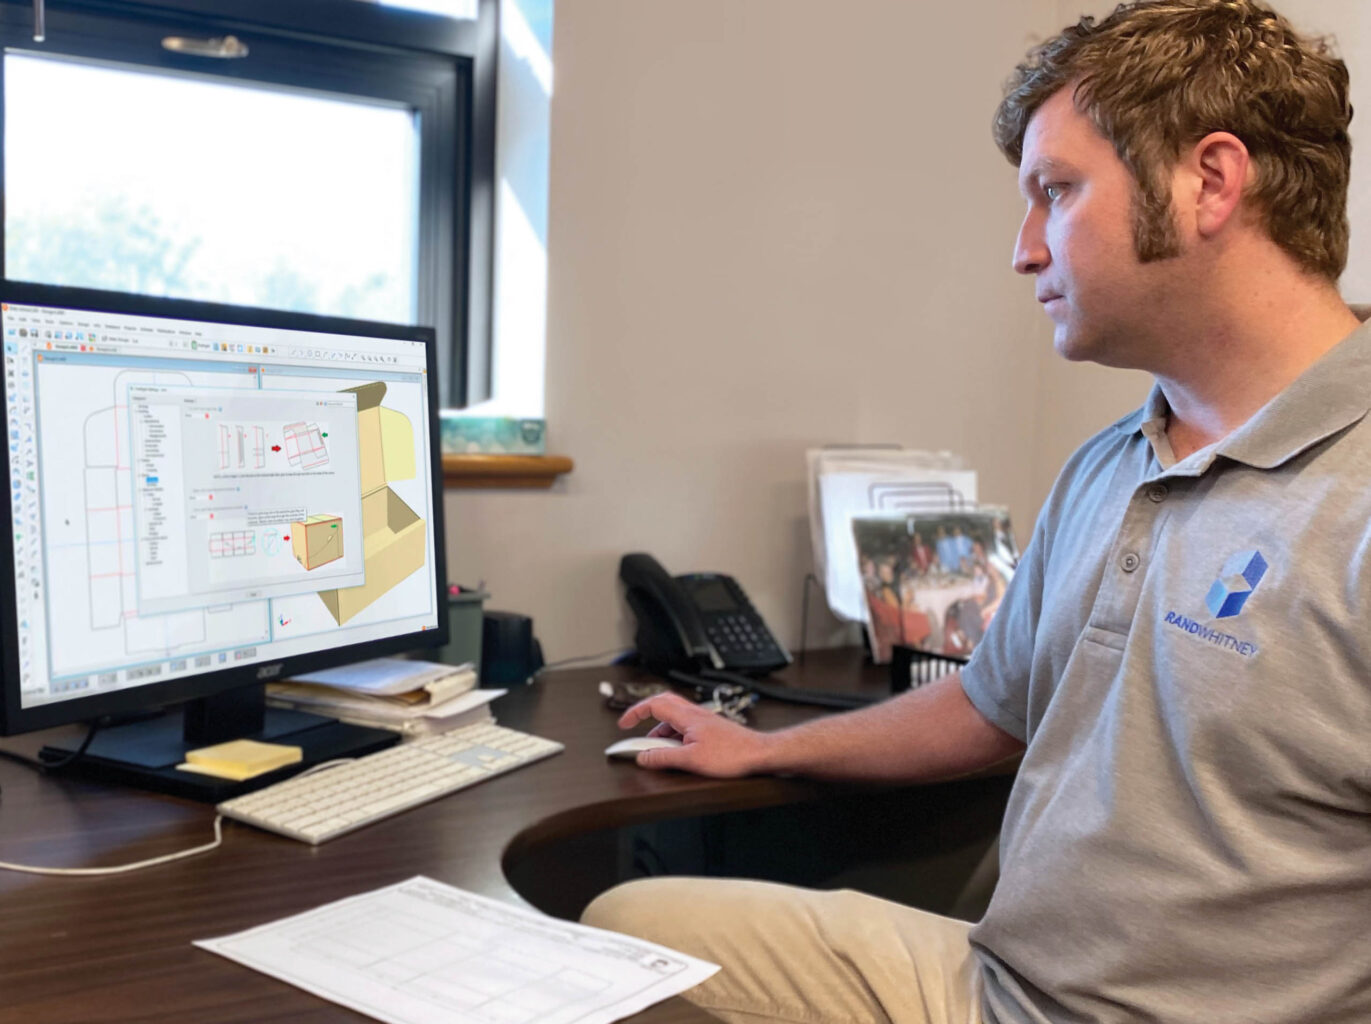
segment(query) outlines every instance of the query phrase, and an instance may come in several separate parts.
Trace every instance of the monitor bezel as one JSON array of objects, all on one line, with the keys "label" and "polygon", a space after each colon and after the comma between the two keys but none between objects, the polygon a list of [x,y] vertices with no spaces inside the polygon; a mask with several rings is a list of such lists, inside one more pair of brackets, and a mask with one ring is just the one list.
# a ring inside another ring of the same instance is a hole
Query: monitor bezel
[{"label": "monitor bezel", "polygon": [[[440,443],[435,332],[432,328],[341,318],[173,298],[139,296],[88,289],[0,280],[0,302],[244,326],[424,342],[425,346],[433,513],[429,525],[434,560],[436,627],[244,665],[218,668],[199,674],[24,708],[20,705],[18,625],[11,502],[0,500],[0,532],[11,540],[0,540],[0,572],[5,583],[0,589],[0,666],[0,735],[13,735],[74,723],[170,707],[239,688],[259,686],[271,680],[356,661],[447,644],[449,632],[444,600],[447,591],[443,476]],[[11,472],[8,448],[0,453],[7,481]],[[0,413],[8,424],[7,396],[0,390]]]}]

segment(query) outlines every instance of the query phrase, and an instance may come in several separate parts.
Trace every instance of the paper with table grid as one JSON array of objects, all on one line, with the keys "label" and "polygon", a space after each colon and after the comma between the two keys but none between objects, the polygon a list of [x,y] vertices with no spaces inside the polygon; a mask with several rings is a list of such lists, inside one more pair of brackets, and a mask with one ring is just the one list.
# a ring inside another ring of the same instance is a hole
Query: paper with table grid
[{"label": "paper with table grid", "polygon": [[298,915],[232,935],[194,944],[389,1024],[609,1024],[689,988],[713,975],[720,967],[648,942],[551,918],[537,912],[498,902],[421,876],[382,889],[338,901]]}]

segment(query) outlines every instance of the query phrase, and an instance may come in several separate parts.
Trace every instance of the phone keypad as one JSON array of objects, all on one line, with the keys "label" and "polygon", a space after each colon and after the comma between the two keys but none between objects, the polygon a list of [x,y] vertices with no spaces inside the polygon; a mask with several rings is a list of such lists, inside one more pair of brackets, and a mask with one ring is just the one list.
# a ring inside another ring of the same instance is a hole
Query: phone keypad
[{"label": "phone keypad", "polygon": [[700,616],[708,641],[728,669],[751,672],[764,672],[784,666],[791,660],[775,639],[745,594],[731,577],[714,573],[695,573],[675,577],[687,589]]},{"label": "phone keypad", "polygon": [[711,642],[726,660],[740,660],[761,664],[782,661],[781,654],[772,637],[764,629],[758,628],[753,617],[742,613],[718,613],[706,618],[706,632]]}]

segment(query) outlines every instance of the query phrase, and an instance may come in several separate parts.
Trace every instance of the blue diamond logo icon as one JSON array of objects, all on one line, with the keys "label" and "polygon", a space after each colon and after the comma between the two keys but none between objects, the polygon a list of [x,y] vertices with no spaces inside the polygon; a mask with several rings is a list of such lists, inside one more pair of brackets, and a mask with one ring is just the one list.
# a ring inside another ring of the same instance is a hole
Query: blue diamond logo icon
[{"label": "blue diamond logo icon", "polygon": [[1238,615],[1268,569],[1268,564],[1259,551],[1253,549],[1234,554],[1223,564],[1219,579],[1214,582],[1206,596],[1205,602],[1208,609],[1215,618],[1226,618]]}]

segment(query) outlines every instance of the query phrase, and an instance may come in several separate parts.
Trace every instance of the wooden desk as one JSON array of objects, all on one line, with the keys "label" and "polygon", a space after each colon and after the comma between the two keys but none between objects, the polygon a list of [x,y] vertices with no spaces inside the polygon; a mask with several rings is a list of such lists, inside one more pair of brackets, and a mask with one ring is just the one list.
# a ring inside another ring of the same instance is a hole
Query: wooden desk
[{"label": "wooden desk", "polygon": [[[421,874],[496,898],[523,903],[504,872],[577,835],[638,822],[781,805],[832,794],[834,787],[771,777],[721,782],[673,773],[653,773],[604,758],[602,749],[619,736],[614,717],[594,691],[600,678],[632,678],[629,669],[596,669],[559,672],[496,703],[500,723],[562,741],[568,748],[560,755],[315,848],[227,821],[223,847],[209,854],[127,875],[95,878],[50,878],[0,871],[0,1023],[59,1024],[66,1022],[342,1022],[368,1019],[194,947],[192,940],[230,933]],[[0,861],[79,868],[138,860],[205,843],[211,838],[212,809],[204,805],[70,778],[49,778],[0,760]],[[860,688],[881,689],[881,673],[861,668],[854,652],[824,652],[788,676],[797,685],[815,688],[858,677]],[[640,1014],[634,1021],[675,1024],[713,1020],[677,998]],[[768,702],[754,711],[757,726],[774,729],[813,716],[814,710]]]}]

